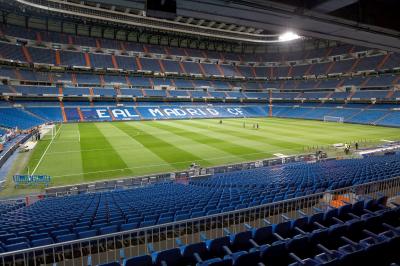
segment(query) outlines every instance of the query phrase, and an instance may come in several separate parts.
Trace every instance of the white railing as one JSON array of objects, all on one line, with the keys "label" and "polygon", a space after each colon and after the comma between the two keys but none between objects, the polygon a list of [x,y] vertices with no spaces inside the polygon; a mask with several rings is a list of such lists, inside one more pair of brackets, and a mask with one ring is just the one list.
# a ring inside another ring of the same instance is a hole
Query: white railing
[{"label": "white railing", "polygon": [[317,210],[326,210],[328,206],[335,207],[342,205],[344,201],[351,203],[366,197],[377,198],[381,196],[392,197],[397,195],[400,191],[400,177],[388,179],[325,192],[249,208],[203,217],[158,225],[110,234],[60,243],[39,247],[4,253],[0,254],[0,262],[4,265],[42,265],[58,263],[62,265],[86,265],[89,256],[93,265],[120,260],[120,251],[123,250],[126,257],[136,256],[150,253],[149,244],[156,250],[163,250],[187,244],[199,242],[203,240],[201,236],[205,236],[209,239],[225,236],[227,229],[232,233],[243,231],[245,224],[255,228],[262,227],[266,218],[272,223],[278,223],[288,219],[294,219],[300,216],[300,211],[307,214],[311,214]]}]

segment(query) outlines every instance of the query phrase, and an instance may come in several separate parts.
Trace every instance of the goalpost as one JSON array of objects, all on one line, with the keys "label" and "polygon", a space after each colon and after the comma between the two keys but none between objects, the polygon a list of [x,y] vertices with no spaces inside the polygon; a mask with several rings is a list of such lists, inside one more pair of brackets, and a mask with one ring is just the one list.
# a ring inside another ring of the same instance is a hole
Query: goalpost
[{"label": "goalpost", "polygon": [[55,138],[57,126],[55,124],[52,128],[51,126],[51,139],[53,140]]},{"label": "goalpost", "polygon": [[57,135],[59,127],[61,126],[61,124],[59,125],[43,125],[40,130],[41,138],[45,140],[54,140]]},{"label": "goalpost", "polygon": [[328,116],[324,116],[324,120],[322,121],[327,122],[334,122],[343,123],[344,121],[344,117]]}]

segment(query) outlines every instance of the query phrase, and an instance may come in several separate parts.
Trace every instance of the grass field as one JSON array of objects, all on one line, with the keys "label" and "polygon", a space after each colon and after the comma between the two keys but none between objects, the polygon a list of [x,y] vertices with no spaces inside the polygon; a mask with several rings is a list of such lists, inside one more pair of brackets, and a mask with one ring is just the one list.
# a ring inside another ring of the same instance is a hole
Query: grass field
[{"label": "grass field", "polygon": [[[302,153],[305,146],[323,145],[365,139],[370,140],[395,139],[400,137],[400,129],[360,125],[321,122],[317,121],[268,118],[258,119],[224,119],[221,126],[218,120],[188,120],[166,121],[94,123],[66,124],[59,127],[58,133],[54,139],[46,138],[40,141],[31,155],[28,165],[23,171],[38,174],[47,174],[52,176],[52,186],[88,182],[103,179],[147,174],[185,169],[194,161],[204,167],[215,165],[273,157],[275,153],[290,154]],[[260,129],[256,130],[252,128],[253,123],[259,123]],[[247,128],[242,128],[245,121]]]}]

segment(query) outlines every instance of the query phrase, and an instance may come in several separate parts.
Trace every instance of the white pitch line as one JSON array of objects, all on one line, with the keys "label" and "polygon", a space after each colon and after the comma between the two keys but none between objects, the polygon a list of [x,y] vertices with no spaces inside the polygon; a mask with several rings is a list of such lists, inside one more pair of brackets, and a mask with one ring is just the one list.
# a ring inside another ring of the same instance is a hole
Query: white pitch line
[{"label": "white pitch line", "polygon": [[32,172],[31,175],[35,175],[34,174],[42,161],[49,148],[53,142],[54,140],[57,136],[63,124],[61,124],[55,135],[51,141],[50,142],[46,149],[42,155],[36,166]]},{"label": "white pitch line", "polygon": [[[193,160],[189,160],[191,161],[182,161],[170,163],[165,163],[136,166],[121,168],[106,170],[101,170],[88,172],[84,172],[68,174],[55,176],[55,175],[51,176],[54,178],[65,177],[82,175],[87,174],[103,173],[120,171],[129,170],[140,169],[150,167],[168,166],[172,166],[181,164],[186,163],[188,164],[193,162]],[[206,159],[198,159],[194,161],[198,162],[202,162],[207,161],[212,162],[213,160],[224,159],[235,157],[238,157],[235,155],[227,155],[229,156],[210,157]],[[242,154],[245,155],[250,155],[265,154],[270,152],[257,152],[259,153],[254,153]],[[260,158],[260,160],[267,159],[265,158]],[[242,161],[242,163],[249,162],[247,161]],[[283,149],[286,150],[292,150],[290,149]],[[231,162],[235,164],[235,161]],[[282,149],[278,150],[281,151]]]}]

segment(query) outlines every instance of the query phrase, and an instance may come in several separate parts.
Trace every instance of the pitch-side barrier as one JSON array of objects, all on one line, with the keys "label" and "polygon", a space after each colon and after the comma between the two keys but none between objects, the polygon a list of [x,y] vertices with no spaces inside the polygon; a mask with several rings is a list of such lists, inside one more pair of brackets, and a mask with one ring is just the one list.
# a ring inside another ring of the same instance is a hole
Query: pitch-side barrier
[{"label": "pitch-side barrier", "polygon": [[192,167],[188,170],[170,173],[165,173],[132,177],[120,179],[99,181],[74,185],[55,187],[50,187],[45,189],[45,196],[60,196],[71,195],[94,192],[121,189],[126,189],[144,186],[150,184],[166,181],[171,181],[184,182],[192,178],[198,177],[196,178],[206,177],[215,174],[256,168],[261,167],[279,165],[287,163],[311,161],[315,160],[315,154],[305,154],[299,155],[286,156],[249,162],[225,165],[206,168],[196,167]]}]

